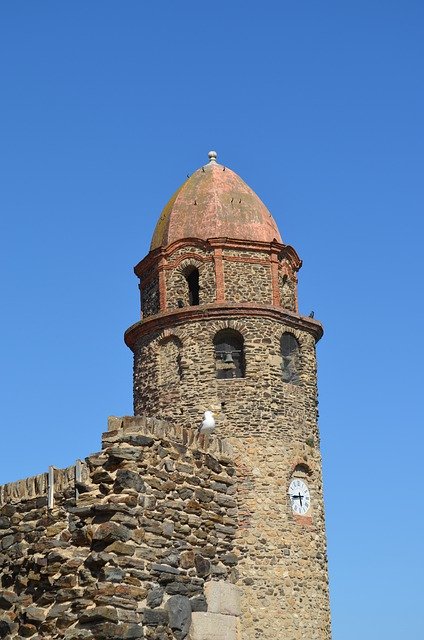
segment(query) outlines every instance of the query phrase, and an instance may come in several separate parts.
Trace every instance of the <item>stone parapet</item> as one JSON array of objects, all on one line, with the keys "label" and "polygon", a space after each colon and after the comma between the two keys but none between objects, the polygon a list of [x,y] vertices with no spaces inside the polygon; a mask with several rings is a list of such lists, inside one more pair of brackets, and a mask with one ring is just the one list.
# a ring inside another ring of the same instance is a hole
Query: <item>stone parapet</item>
[{"label": "stone parapet", "polygon": [[0,506],[0,638],[47,638],[112,640],[118,638],[185,639],[194,615],[208,611],[204,585],[210,581],[235,581],[238,558],[234,544],[237,526],[236,473],[229,444],[215,436],[198,435],[195,431],[149,418],[112,418],[103,438],[102,450],[84,459],[84,469],[53,470],[49,475],[55,483],[54,499],[49,509],[47,474],[2,487],[2,496],[8,500]]},{"label": "stone parapet", "polygon": [[84,462],[78,461],[75,465],[62,469],[51,467],[50,476],[49,480],[49,472],[40,474],[0,486],[0,505],[46,496],[47,497],[49,490],[49,486],[51,486],[55,494],[63,495],[67,490],[76,490],[76,485],[78,481],[78,476],[77,468],[80,469],[82,479],[86,473],[86,466]]},{"label": "stone parapet", "polygon": [[[110,443],[120,441],[123,434],[135,432],[139,435],[145,435],[169,439],[189,447],[193,447],[209,454],[223,456],[230,459],[233,453],[231,445],[224,439],[197,433],[197,429],[192,429],[178,425],[172,425],[163,421],[142,416],[130,416],[120,417],[110,416],[108,420],[108,431],[102,435],[102,448],[106,448]],[[0,505],[41,497],[47,497],[49,488],[49,473],[45,472],[31,477],[5,484],[0,486]],[[88,469],[86,461],[79,460],[75,465],[62,469],[52,467],[54,475],[54,493],[61,495],[67,490],[78,491],[78,484],[87,477]],[[80,479],[78,473],[77,469],[80,469]],[[117,433],[110,434],[111,430]]]}]

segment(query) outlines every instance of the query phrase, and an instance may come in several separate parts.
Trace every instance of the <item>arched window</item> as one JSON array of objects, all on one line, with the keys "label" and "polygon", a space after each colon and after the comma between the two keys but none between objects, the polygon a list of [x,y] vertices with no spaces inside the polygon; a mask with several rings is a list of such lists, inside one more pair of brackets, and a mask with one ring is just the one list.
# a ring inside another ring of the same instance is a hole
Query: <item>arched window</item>
[{"label": "arched window", "polygon": [[216,366],[216,374],[218,379],[241,378],[245,376],[244,355],[244,341],[242,335],[237,331],[230,329],[225,329],[218,332],[215,336],[213,341],[214,345]]},{"label": "arched window", "polygon": [[293,475],[300,477],[306,477],[311,475],[312,473],[310,468],[307,464],[303,463],[298,463],[295,467],[292,474]]},{"label": "arched window", "polygon": [[299,343],[293,334],[287,332],[282,335],[281,340],[282,370],[283,381],[293,384],[299,384],[300,380],[300,354]]},{"label": "arched window", "polygon": [[184,275],[187,282],[188,288],[188,293],[189,305],[192,306],[199,305],[199,293],[200,289],[199,282],[199,270],[195,267],[188,267]]}]

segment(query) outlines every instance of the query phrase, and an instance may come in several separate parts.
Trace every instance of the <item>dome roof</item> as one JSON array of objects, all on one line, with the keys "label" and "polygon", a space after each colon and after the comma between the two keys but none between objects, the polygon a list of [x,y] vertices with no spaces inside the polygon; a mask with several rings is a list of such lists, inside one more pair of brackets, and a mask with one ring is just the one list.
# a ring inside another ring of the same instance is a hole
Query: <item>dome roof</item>
[{"label": "dome roof", "polygon": [[274,240],[282,241],[276,224],[267,208],[254,192],[236,173],[216,162],[216,152],[209,152],[210,162],[194,172],[173,195],[163,210],[157,223],[151,243],[151,250],[166,246],[177,240],[194,237],[204,239],[223,237],[240,240],[270,242]]}]

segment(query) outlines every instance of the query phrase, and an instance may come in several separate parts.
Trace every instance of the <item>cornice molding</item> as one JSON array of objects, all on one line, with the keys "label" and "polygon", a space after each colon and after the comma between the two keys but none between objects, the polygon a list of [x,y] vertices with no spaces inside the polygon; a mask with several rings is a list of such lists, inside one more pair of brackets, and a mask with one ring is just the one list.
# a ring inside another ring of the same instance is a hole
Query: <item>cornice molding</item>
[{"label": "cornice molding", "polygon": [[312,318],[299,315],[282,308],[254,303],[228,303],[220,304],[214,303],[179,309],[174,309],[151,316],[134,324],[125,331],[124,339],[127,346],[132,350],[139,339],[148,334],[183,324],[203,320],[213,320],[233,318],[267,318],[278,321],[293,328],[306,331],[314,337],[316,342],[323,336],[323,328],[320,322]]},{"label": "cornice molding", "polygon": [[259,241],[249,241],[222,237],[205,240],[197,238],[186,238],[182,240],[178,240],[165,247],[160,247],[149,252],[134,268],[135,274],[140,277],[145,277],[145,273],[162,264],[166,263],[172,257],[173,253],[179,249],[189,246],[199,247],[208,253],[218,248],[223,249],[246,250],[271,253],[289,260],[294,270],[300,270],[302,263],[297,253],[293,247],[274,241],[270,243]]}]

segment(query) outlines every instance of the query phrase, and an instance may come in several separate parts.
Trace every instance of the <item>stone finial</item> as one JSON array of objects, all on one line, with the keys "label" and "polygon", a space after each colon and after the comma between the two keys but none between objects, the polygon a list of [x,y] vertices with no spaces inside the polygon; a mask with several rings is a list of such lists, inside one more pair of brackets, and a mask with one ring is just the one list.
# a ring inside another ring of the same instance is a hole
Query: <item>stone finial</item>
[{"label": "stone finial", "polygon": [[210,164],[211,163],[216,163],[217,153],[217,152],[212,150],[208,154]]}]

